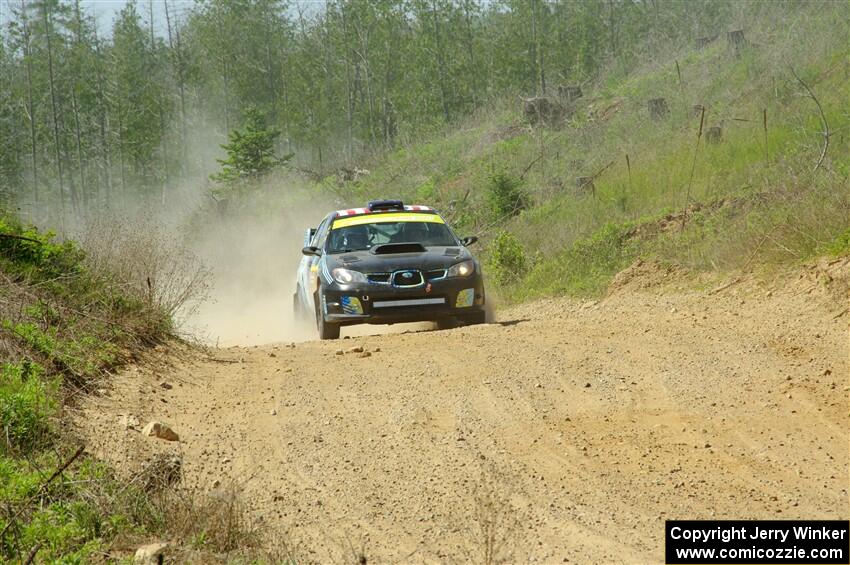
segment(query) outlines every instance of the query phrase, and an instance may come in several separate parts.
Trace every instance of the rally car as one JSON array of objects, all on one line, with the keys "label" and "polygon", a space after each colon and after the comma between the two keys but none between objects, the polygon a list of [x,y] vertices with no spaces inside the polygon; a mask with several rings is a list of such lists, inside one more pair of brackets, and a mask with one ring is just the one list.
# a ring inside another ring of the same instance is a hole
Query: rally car
[{"label": "rally car", "polygon": [[474,237],[458,238],[440,214],[430,207],[405,205],[399,200],[370,201],[366,207],[335,211],[327,215],[317,228],[306,231],[293,302],[296,317],[315,318],[321,340],[339,338],[341,326],[357,324],[385,324],[422,321],[436,321],[440,327],[485,323],[485,295],[480,264],[466,248],[478,239]]}]

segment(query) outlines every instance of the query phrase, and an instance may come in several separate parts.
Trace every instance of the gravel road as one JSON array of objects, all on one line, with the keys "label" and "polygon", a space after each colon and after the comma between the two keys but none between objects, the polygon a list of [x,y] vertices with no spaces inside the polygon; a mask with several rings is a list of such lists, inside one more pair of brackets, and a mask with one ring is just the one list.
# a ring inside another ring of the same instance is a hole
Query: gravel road
[{"label": "gravel road", "polygon": [[[724,288],[653,265],[636,266],[618,277],[609,296],[597,302],[554,298],[501,311],[498,324],[447,330],[353,337],[334,342],[308,342],[186,352],[126,370],[104,396],[88,398],[75,420],[93,452],[128,470],[159,449],[182,454],[185,485],[209,489],[230,478],[242,485],[253,515],[310,561],[345,563],[362,553],[371,562],[484,562],[489,552],[494,561],[560,563],[662,562],[665,518],[847,519],[850,421],[846,280],[847,264],[809,268],[770,282],[747,279]],[[182,437],[178,445],[146,437],[120,424],[127,417],[167,421]]]}]

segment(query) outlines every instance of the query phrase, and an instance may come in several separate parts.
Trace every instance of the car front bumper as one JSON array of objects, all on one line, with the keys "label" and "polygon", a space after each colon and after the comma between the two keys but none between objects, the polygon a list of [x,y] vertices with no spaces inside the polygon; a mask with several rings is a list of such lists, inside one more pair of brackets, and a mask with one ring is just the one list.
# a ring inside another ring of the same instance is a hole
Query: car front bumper
[{"label": "car front bumper", "polygon": [[448,318],[464,318],[479,315],[484,311],[485,298],[483,282],[478,274],[468,277],[449,278],[431,282],[416,288],[401,288],[386,284],[339,285],[335,284],[321,290],[325,321],[342,325],[365,324],[385,324],[424,321],[433,321]]}]

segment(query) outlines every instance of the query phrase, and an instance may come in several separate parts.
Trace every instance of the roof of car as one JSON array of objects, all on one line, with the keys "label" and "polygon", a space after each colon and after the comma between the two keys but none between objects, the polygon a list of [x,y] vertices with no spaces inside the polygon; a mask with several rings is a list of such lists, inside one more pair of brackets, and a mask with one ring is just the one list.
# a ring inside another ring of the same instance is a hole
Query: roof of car
[{"label": "roof of car", "polygon": [[[333,213],[333,217],[343,217],[367,214],[378,214],[390,212],[399,212],[399,209],[385,209],[371,210],[365,207],[360,208],[354,208],[339,210]],[[428,206],[418,205],[404,205],[403,207],[404,211],[410,212],[414,212],[437,213],[434,209]]]}]

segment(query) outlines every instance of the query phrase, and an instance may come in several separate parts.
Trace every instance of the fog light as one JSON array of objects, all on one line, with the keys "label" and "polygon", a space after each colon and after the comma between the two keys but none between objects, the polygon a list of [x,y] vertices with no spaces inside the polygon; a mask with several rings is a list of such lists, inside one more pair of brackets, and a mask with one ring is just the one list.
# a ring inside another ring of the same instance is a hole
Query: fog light
[{"label": "fog light", "polygon": [[471,289],[465,289],[459,292],[456,299],[456,303],[455,307],[458,308],[469,307],[473,305],[474,299],[474,289],[470,288]]},{"label": "fog light", "polygon": [[360,301],[357,297],[349,296],[342,296],[340,299],[341,306],[344,314],[361,315],[364,313],[362,305]]}]

